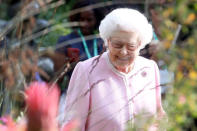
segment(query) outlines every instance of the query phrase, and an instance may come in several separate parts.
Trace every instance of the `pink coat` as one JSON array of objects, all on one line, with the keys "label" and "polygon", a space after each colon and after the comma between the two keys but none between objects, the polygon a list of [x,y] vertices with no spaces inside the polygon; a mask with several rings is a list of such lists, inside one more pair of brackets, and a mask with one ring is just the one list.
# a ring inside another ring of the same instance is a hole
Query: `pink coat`
[{"label": "pink coat", "polygon": [[129,74],[125,74],[117,71],[109,61],[108,52],[106,52],[100,57],[99,61],[96,61],[96,57],[87,60],[83,62],[79,62],[76,66],[72,75],[67,94],[66,101],[66,123],[72,119],[78,118],[81,123],[80,127],[81,131],[122,131],[126,129],[126,126],[128,122],[135,123],[135,117],[140,114],[146,117],[153,116],[157,116],[157,112],[164,112],[161,103],[161,99],[159,82],[159,71],[157,66],[155,62],[144,58],[139,56],[136,58],[133,70]]}]

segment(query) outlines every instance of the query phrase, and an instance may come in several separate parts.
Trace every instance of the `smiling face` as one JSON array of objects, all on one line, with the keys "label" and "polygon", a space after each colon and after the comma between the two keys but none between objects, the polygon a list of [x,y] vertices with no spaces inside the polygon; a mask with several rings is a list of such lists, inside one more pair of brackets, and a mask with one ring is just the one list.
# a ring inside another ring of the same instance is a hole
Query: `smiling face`
[{"label": "smiling face", "polygon": [[135,58],[138,56],[140,48],[140,41],[138,35],[135,33],[122,31],[118,31],[118,32],[113,33],[111,37],[108,40],[109,56],[110,60],[115,67],[117,69],[122,72],[128,73],[131,69],[132,69]]}]

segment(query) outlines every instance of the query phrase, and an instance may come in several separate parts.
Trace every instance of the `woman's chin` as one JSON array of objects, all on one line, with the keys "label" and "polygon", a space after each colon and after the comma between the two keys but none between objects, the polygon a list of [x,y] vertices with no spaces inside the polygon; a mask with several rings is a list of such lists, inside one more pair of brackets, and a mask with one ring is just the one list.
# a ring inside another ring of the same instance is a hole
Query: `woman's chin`
[{"label": "woman's chin", "polygon": [[116,65],[116,66],[124,68],[127,68],[132,65],[132,62],[130,61],[126,61],[118,60],[116,63],[115,61]]},{"label": "woman's chin", "polygon": [[122,72],[126,72],[130,71],[130,70],[132,66],[132,62],[128,62],[127,60],[127,62],[123,61],[117,61],[113,63],[113,64],[117,70]]}]

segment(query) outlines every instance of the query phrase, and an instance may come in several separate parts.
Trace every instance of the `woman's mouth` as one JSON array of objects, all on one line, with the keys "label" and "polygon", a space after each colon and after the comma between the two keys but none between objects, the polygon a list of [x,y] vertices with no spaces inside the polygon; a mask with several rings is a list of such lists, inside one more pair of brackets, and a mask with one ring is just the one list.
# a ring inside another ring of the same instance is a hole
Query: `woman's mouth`
[{"label": "woman's mouth", "polygon": [[120,61],[128,61],[132,58],[130,57],[118,57],[116,58]]}]

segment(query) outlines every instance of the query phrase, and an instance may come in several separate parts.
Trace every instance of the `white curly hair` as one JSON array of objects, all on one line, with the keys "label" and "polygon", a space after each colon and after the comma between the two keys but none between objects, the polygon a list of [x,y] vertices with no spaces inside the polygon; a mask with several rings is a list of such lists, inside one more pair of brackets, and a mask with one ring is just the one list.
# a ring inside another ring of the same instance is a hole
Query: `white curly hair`
[{"label": "white curly hair", "polygon": [[106,46],[107,46],[107,39],[109,39],[113,33],[113,32],[118,31],[122,31],[135,32],[139,34],[139,38],[141,42],[141,44],[140,49],[144,48],[147,43],[151,42],[153,36],[153,32],[152,25],[148,23],[148,21],[146,17],[143,14],[136,10],[127,8],[119,8],[114,10],[107,15],[105,17],[101,22],[99,28],[99,33],[101,37],[104,41]]}]

